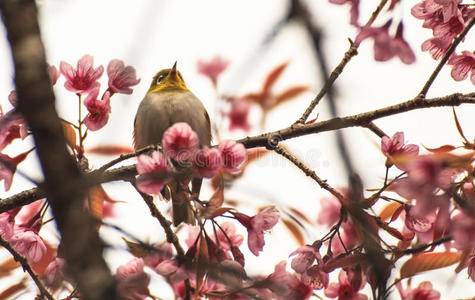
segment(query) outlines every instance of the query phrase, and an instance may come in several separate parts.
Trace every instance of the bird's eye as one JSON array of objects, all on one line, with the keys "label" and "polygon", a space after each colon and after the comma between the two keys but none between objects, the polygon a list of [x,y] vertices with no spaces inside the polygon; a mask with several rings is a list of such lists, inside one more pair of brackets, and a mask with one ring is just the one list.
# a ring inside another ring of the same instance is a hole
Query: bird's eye
[{"label": "bird's eye", "polygon": [[165,77],[165,75],[160,75],[157,79],[157,83],[160,83]]}]

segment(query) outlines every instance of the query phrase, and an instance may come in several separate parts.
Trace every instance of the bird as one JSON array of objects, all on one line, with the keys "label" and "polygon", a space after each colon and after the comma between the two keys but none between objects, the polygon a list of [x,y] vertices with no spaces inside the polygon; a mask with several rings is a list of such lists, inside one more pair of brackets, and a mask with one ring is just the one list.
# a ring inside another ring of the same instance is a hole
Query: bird
[{"label": "bird", "polygon": [[[149,89],[138,107],[134,123],[134,147],[136,151],[149,145],[156,145],[161,143],[164,132],[172,125],[179,122],[186,122],[198,135],[200,146],[210,146],[211,140],[211,130],[210,119],[206,109],[202,102],[188,89],[181,74],[176,67],[177,61],[171,69],[165,69],[161,70],[154,76]],[[189,175],[175,175],[173,178],[162,191],[162,195],[172,200],[172,206],[173,223],[176,227],[183,222],[194,225],[196,220],[189,198],[183,195],[189,192]],[[201,187],[202,178],[192,178],[192,186],[191,193],[198,198]]]}]

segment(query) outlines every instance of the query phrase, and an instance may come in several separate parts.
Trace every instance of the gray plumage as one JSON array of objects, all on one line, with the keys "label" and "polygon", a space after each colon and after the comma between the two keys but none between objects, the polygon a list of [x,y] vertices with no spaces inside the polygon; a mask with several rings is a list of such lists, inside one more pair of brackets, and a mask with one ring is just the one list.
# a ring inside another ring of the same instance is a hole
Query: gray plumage
[{"label": "gray plumage", "polygon": [[[160,92],[148,93],[139,105],[134,125],[134,146],[136,150],[152,144],[161,144],[162,138],[165,131],[175,123],[182,122],[188,123],[193,130],[198,134],[200,146],[210,145],[211,139],[210,121],[206,109],[199,99],[192,93],[188,90],[178,89],[171,87],[161,90]],[[183,222],[191,224],[195,224],[195,218],[189,202],[183,197],[185,189],[188,190],[187,186],[190,178],[176,177],[167,185],[170,190],[173,206],[173,223],[176,226]],[[192,192],[199,195],[202,179],[196,178],[192,180]]]}]

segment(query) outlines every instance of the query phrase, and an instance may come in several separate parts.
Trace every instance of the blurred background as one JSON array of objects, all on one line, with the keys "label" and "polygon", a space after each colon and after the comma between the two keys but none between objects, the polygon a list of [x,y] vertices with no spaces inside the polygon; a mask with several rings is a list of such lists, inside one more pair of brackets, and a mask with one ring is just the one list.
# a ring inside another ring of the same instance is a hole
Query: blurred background
[{"label": "blurred background", "polygon": [[[236,139],[286,127],[297,120],[322,86],[322,77],[309,33],[298,19],[285,20],[291,3],[284,0],[174,0],[39,0],[40,26],[49,64],[59,67],[60,60],[74,65],[85,53],[94,56],[94,64],[106,66],[110,60],[117,58],[134,67],[141,82],[135,87],[132,95],[115,94],[111,101],[112,111],[108,125],[98,132],[90,132],[86,140],[86,149],[105,144],[132,146],[132,129],[136,110],[147,89],[154,74],[161,69],[171,67],[176,60],[189,89],[205,104],[212,120],[219,119],[213,112],[219,110],[217,98],[224,95],[238,97],[251,92],[258,92],[268,72],[278,65],[288,61],[288,66],[273,88],[277,92],[294,85],[308,85],[308,91],[269,112],[263,127],[259,126],[260,110],[253,106],[250,117],[253,125],[250,132],[229,131],[225,122],[219,130],[221,139]],[[374,26],[381,26],[389,19],[402,20],[405,26],[404,36],[416,54],[416,63],[407,66],[396,58],[384,63],[374,62],[372,41],[363,41],[359,51],[335,83],[335,98],[341,117],[384,107],[411,99],[418,93],[437,64],[428,54],[420,51],[420,44],[431,36],[430,30],[421,28],[421,22],[410,15],[410,8],[418,2],[405,0],[392,12],[383,11]],[[249,167],[245,175],[226,191],[226,199],[239,201],[241,212],[252,214],[260,207],[273,204],[283,211],[295,208],[303,212],[310,222],[305,224],[305,240],[310,243],[324,235],[328,229],[315,226],[320,206],[319,199],[329,194],[292,165],[271,153]],[[402,130],[408,142],[433,148],[446,144],[461,145],[461,139],[456,130],[450,108],[430,108],[375,121],[389,135]],[[350,23],[349,5],[333,5],[326,0],[307,0],[315,25],[322,30],[322,50],[330,71],[338,64],[349,46],[348,38],[355,39],[357,31]],[[285,145],[302,159],[333,187],[347,186],[347,178],[336,146],[334,133],[322,133],[285,141]],[[163,241],[164,235],[158,223],[149,214],[147,208],[127,184],[118,182],[104,185],[111,198],[127,202],[116,205],[114,223],[149,242]],[[379,149],[380,139],[368,130],[353,128],[344,130],[344,137],[357,172],[361,175],[366,188],[379,187],[384,179],[384,158]],[[258,258],[246,251],[246,270],[251,274],[270,274],[278,261],[285,260],[299,245],[281,223],[267,236],[264,250]],[[466,297],[473,285],[464,272],[455,277],[453,266],[436,272],[415,276],[412,286],[423,280],[431,280],[442,294],[442,300]],[[6,111],[11,108],[6,98],[13,87],[13,68],[4,28],[0,26],[0,103]],[[473,92],[471,81],[455,82],[450,76],[450,69],[444,67],[428,93],[428,97],[444,96],[456,92]],[[130,258],[118,233],[102,227],[101,234],[111,246],[106,253],[113,271]],[[55,89],[58,111],[63,118],[72,121],[77,119],[76,96],[63,88],[64,77],[60,77]],[[217,55],[229,61],[229,66],[219,79],[216,89],[209,79],[199,74],[197,68],[197,60],[209,60]],[[473,119],[475,106],[463,105],[456,109],[466,136],[470,141],[475,135]],[[35,179],[41,180],[41,171],[35,157],[30,156],[18,169]],[[376,1],[361,0],[359,22],[364,24],[376,6]],[[172,291],[166,289],[158,276],[154,276],[151,291],[165,299],[171,299]],[[12,188],[2,198],[32,187],[30,182],[16,174]],[[309,118],[323,120],[331,117],[325,97]],[[31,138],[23,142],[17,141],[5,150],[8,155],[30,148],[24,143],[32,143]],[[99,167],[113,157],[91,155],[91,167]],[[475,42],[473,31],[458,49],[474,50]],[[205,200],[212,192],[206,183],[202,195]],[[101,92],[107,88],[107,76],[101,78]],[[52,227],[45,235],[57,240],[57,235]],[[0,283],[0,289],[8,285],[4,278]],[[399,294],[393,293],[393,299],[399,299]],[[164,209],[169,206],[161,202]]]}]

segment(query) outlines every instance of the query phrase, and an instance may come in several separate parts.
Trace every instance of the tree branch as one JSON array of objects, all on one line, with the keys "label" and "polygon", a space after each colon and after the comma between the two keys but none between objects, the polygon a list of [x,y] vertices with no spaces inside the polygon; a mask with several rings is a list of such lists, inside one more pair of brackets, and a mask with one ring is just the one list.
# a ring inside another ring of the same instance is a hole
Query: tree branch
[{"label": "tree branch", "polygon": [[[456,94],[419,101],[415,99],[391,106],[355,115],[339,118],[335,118],[307,125],[301,124],[293,124],[292,126],[280,130],[238,140],[240,142],[244,144],[246,148],[265,147],[273,148],[269,144],[269,140],[275,138],[279,141],[306,135],[311,134],[357,126],[369,128],[380,136],[385,134],[374,127],[371,122],[377,119],[405,112],[424,108],[449,106],[457,106],[464,103],[475,104],[475,93],[465,94],[467,95]],[[112,169],[104,172],[102,167],[89,173],[87,177],[90,186],[100,183],[122,180],[128,181],[137,175],[135,164]],[[34,188],[0,200],[0,213],[1,213],[20,206],[29,204],[45,197],[44,189]]]},{"label": "tree branch", "polygon": [[61,124],[54,106],[55,101],[51,83],[48,75],[44,49],[40,36],[35,0],[1,0],[0,9],[7,31],[15,67],[15,82],[18,98],[18,111],[22,113],[32,132],[45,179],[44,190],[52,209],[57,225],[62,237],[62,248],[69,274],[78,282],[80,292],[86,300],[118,299],[115,282],[102,255],[103,246],[91,217],[83,209],[84,199],[87,193],[84,177],[80,172],[75,162],[68,152],[66,146],[66,142]]},{"label": "tree branch", "polygon": [[23,269],[24,270],[28,273],[33,280],[37,286],[42,296],[46,297],[49,300],[55,300],[45,287],[31,267],[28,262],[26,258],[21,255],[0,235],[0,246],[1,246],[8,250],[12,255],[15,260],[16,261],[20,263]]},{"label": "tree branch", "polygon": [[474,16],[463,31],[453,40],[452,44],[443,57],[429,78],[422,89],[419,93],[418,97],[421,99],[424,99],[430,87],[439,73],[442,68],[446,63],[458,45],[466,35],[471,28],[475,23],[475,16]]},{"label": "tree branch", "polygon": [[[358,54],[357,50],[359,45],[355,45],[354,43],[350,41],[350,47],[345,53],[341,61],[330,74],[330,75],[317,95],[312,101],[301,117],[294,124],[303,124],[308,118],[311,113],[318,104],[325,94],[330,91],[333,84],[342,72],[345,67],[352,58]],[[381,1],[366,23],[365,27],[370,26],[374,21],[388,0],[381,0]],[[307,28],[312,32],[314,31],[311,26],[310,21],[305,21]],[[300,14],[304,16],[306,14]],[[323,76],[327,76],[324,73]]]},{"label": "tree branch", "polygon": [[276,137],[280,140],[285,140],[301,136],[351,127],[365,127],[371,122],[377,119],[413,110],[431,107],[457,106],[463,103],[468,103],[475,104],[475,92],[465,95],[457,93],[451,95],[429,99],[420,102],[417,98],[402,103],[371,111],[350,116],[338,118],[339,117],[307,125],[301,124],[294,124],[287,128],[251,137],[244,138],[237,141],[244,144],[247,148],[262,147],[266,147],[270,138]]}]

